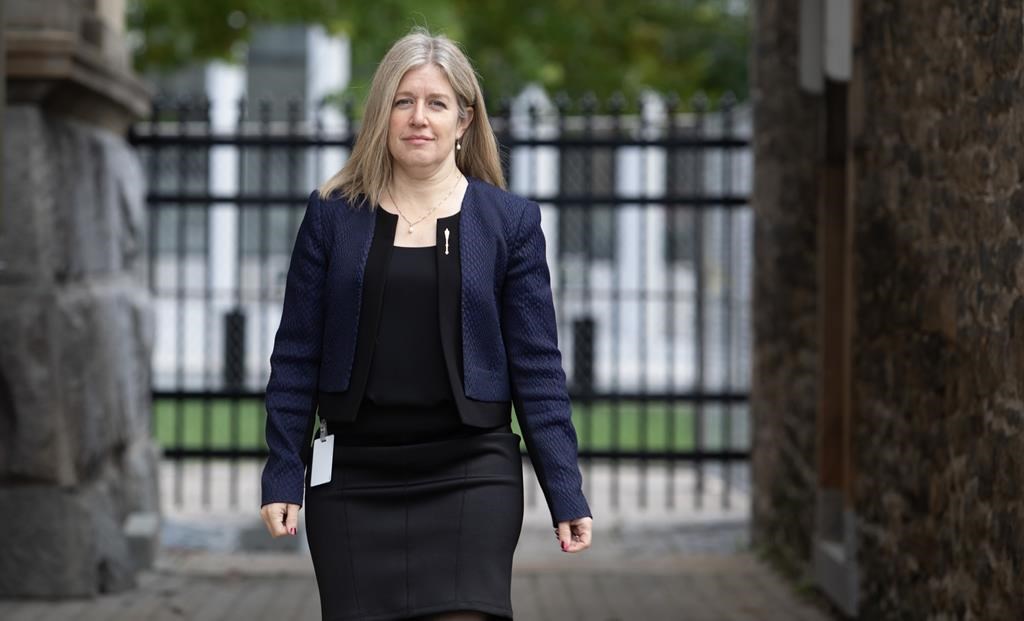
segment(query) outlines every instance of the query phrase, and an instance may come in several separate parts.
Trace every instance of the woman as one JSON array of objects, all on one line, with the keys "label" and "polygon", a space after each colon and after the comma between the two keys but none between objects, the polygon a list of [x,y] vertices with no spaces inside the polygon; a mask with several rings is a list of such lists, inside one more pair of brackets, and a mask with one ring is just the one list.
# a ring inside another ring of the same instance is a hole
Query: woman
[{"label": "woman", "polygon": [[[307,533],[325,620],[511,618],[511,567],[523,520],[523,486],[519,439],[509,424],[513,405],[563,551],[580,552],[591,544],[592,515],[581,489],[576,440],[557,337],[539,205],[507,192],[480,88],[470,63],[453,42],[418,29],[394,44],[379,66],[371,84],[363,125],[346,166],[310,196],[289,265],[281,322],[276,335],[266,396],[269,457],[263,472],[261,515],[272,535],[296,534],[297,516],[305,492]],[[321,423],[310,448],[316,413]]]}]

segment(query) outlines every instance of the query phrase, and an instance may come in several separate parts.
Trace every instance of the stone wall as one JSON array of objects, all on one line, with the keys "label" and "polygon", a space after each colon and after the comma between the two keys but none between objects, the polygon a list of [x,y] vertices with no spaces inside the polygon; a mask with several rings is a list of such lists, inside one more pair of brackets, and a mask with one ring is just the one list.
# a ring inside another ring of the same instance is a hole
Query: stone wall
[{"label": "stone wall", "polygon": [[752,464],[754,481],[753,538],[755,545],[793,569],[803,569],[808,560],[815,517],[815,422],[817,403],[817,367],[818,363],[816,165],[821,149],[820,127],[824,119],[821,98],[800,92],[798,82],[798,0],[765,0],[755,4],[754,35],[752,56],[755,172],[753,194],[755,217],[754,362],[751,402],[754,425]]},{"label": "stone wall", "polygon": [[159,512],[155,466],[158,456],[149,434],[152,321],[144,273],[142,172],[126,144],[98,129],[45,117],[33,106],[8,106],[5,112],[4,225],[0,231],[0,300],[0,431],[0,505],[7,507],[0,539],[0,592],[37,595],[82,594],[125,588],[135,568],[123,529],[130,514]]},{"label": "stone wall", "polygon": [[[903,2],[860,2],[852,26],[859,36],[851,94],[850,194],[853,213],[852,407],[860,619],[1024,619],[1024,396],[1024,57],[1024,2]],[[762,0],[756,4],[754,67],[757,246],[755,297],[755,379],[751,401],[756,416],[754,530],[762,546],[797,567],[806,562],[813,535],[815,415],[818,366],[813,178],[822,162],[819,146],[821,114],[816,101],[796,89],[797,0]]]},{"label": "stone wall", "polygon": [[855,166],[855,281],[857,300],[853,372],[858,470],[857,511],[860,521],[861,619],[1024,619],[1024,338],[1024,31],[1024,2],[903,0],[902,2],[862,2],[864,135]]},{"label": "stone wall", "polygon": [[[158,541],[159,502],[157,468],[160,453],[150,434],[150,363],[154,327],[146,278],[144,175],[136,155],[115,128],[124,127],[143,104],[138,84],[115,67],[104,67],[93,41],[78,38],[84,30],[71,18],[78,15],[95,26],[99,17],[77,13],[85,6],[74,0],[19,0],[5,3],[8,96],[3,113],[3,210],[0,216],[0,500],[4,513],[0,528],[0,596],[67,597],[121,590],[134,584],[135,572],[153,559]],[[88,103],[90,115],[69,115],[77,102]],[[110,119],[110,128],[81,119]],[[59,15],[67,17],[67,28],[61,31]]]}]

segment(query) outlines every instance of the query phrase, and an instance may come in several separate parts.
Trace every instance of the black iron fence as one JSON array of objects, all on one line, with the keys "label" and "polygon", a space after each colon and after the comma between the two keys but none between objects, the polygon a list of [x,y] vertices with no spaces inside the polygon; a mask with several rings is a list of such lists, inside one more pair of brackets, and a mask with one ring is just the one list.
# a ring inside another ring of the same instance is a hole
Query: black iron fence
[{"label": "black iron fence", "polygon": [[[748,108],[726,99],[713,111],[697,99],[684,112],[676,99],[651,96],[637,101],[554,98],[528,91],[492,114],[511,188],[542,205],[563,358],[568,379],[590,501],[617,507],[628,490],[630,506],[647,507],[655,494],[663,507],[674,508],[681,493],[677,479],[685,473],[695,505],[700,508],[714,476],[714,490],[726,509],[743,490],[749,443],[748,409],[752,220],[748,200],[751,175]],[[186,482],[198,478],[198,499],[204,505],[226,493],[229,505],[239,505],[240,490],[256,475],[240,473],[242,464],[260,464],[265,456],[263,395],[291,249],[309,190],[343,165],[358,126],[351,107],[299,102],[218,102],[160,97],[150,120],[134,126],[131,136],[149,173],[149,282],[155,302],[156,332],[153,363],[154,430],[174,468],[173,499],[186,504]],[[210,492],[217,478],[226,476],[227,492]],[[635,489],[624,489],[622,469],[629,468]]]}]

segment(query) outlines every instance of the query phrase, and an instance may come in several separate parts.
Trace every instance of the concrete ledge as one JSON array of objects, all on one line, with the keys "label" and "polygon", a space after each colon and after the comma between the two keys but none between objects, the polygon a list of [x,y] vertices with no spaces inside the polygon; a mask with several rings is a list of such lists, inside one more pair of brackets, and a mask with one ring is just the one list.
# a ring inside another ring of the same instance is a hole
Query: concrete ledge
[{"label": "concrete ledge", "polygon": [[5,25],[7,102],[38,104],[49,113],[78,119],[123,134],[134,120],[148,116],[152,94],[142,81],[132,75],[123,38],[100,21],[95,14],[75,8],[78,3],[67,0],[10,0],[5,8],[9,11]]},{"label": "concrete ledge", "polygon": [[156,513],[149,513],[137,512],[129,515],[125,522],[123,530],[135,571],[153,568],[159,551],[160,515]]},{"label": "concrete ledge", "polygon": [[841,492],[819,489],[817,505],[817,523],[813,543],[812,559],[815,582],[836,606],[846,615],[852,618],[857,616],[859,596],[859,570],[857,562],[856,528],[857,518],[855,512],[844,509]]}]

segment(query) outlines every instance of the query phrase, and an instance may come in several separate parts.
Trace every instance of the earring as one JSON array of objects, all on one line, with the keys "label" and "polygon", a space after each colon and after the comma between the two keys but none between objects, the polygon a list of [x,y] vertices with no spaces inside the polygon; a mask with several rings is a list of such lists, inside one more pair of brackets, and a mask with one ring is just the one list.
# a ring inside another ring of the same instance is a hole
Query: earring
[{"label": "earring", "polygon": [[462,149],[461,144],[461,143],[458,139],[456,142],[456,150],[459,151]]}]

